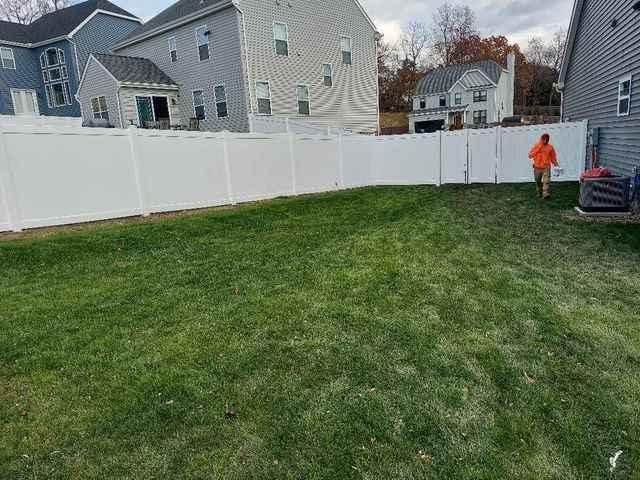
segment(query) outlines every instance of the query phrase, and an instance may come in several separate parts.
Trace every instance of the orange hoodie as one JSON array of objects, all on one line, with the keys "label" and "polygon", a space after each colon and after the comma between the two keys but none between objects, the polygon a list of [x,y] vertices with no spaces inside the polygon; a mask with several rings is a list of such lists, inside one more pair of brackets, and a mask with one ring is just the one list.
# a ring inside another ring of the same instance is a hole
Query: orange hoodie
[{"label": "orange hoodie", "polygon": [[533,146],[529,153],[529,157],[533,162],[534,169],[545,169],[549,168],[553,165],[557,166],[559,165],[554,147],[550,144],[545,145],[541,139],[540,141]]}]

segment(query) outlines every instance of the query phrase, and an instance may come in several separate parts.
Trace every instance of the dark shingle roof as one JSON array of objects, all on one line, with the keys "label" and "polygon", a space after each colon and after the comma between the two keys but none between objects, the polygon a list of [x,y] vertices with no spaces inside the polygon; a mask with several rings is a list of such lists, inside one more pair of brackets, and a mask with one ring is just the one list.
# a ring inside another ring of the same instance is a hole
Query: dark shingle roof
[{"label": "dark shingle roof", "polygon": [[107,0],[89,0],[45,15],[28,25],[21,25],[9,22],[0,22],[0,40],[22,43],[37,43],[69,34],[91,15],[95,10],[103,10],[122,15],[135,18],[135,16]]},{"label": "dark shingle roof", "polygon": [[175,82],[152,62],[148,59],[144,58],[102,54],[94,54],[94,56],[118,81],[127,83],[165,85],[170,86],[178,86]]},{"label": "dark shingle roof", "polygon": [[130,39],[137,37],[164,25],[175,21],[204,9],[223,2],[225,0],[180,0],[169,7],[136,29],[127,37],[122,41],[125,42]]},{"label": "dark shingle roof", "polygon": [[503,67],[491,59],[479,62],[457,65],[452,65],[448,67],[438,69],[424,76],[418,83],[415,90],[416,95],[424,95],[447,92],[467,71],[480,69],[483,72],[496,84],[498,83]]}]

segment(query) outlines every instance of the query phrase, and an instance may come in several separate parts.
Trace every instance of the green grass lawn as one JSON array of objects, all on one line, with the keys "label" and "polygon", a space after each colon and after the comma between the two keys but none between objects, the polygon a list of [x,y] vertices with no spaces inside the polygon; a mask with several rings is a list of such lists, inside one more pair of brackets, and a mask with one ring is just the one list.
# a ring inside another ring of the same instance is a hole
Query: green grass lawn
[{"label": "green grass lawn", "polygon": [[[554,199],[547,203],[536,199],[530,184],[517,186],[374,188],[291,199],[175,217],[90,226],[0,241],[0,479],[581,479],[639,479],[640,472],[640,225],[594,224],[567,218],[577,196],[576,186],[556,186]],[[622,450],[614,473],[609,472],[609,457]]]}]

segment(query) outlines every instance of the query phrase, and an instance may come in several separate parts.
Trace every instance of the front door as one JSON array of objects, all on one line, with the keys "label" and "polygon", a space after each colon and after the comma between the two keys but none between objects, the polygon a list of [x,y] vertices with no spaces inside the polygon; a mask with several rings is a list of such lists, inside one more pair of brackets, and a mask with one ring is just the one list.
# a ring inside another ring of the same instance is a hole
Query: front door
[{"label": "front door", "polygon": [[15,115],[26,116],[35,116],[39,115],[39,110],[36,92],[33,90],[24,90],[12,89],[11,93]]},{"label": "front door", "polygon": [[165,122],[168,126],[170,119],[169,102],[167,97],[161,96],[137,96],[136,99],[139,123],[140,127],[145,128],[156,124],[156,122]]},{"label": "front door", "polygon": [[458,113],[454,114],[454,119],[453,123],[454,127],[455,130],[459,130],[463,128],[463,117],[462,113]]}]

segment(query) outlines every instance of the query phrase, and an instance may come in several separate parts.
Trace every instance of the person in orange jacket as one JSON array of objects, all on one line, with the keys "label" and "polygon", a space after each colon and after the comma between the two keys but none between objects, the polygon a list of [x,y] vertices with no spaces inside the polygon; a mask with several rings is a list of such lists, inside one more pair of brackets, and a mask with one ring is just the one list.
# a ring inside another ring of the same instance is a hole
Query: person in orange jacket
[{"label": "person in orange jacket", "polygon": [[550,143],[550,135],[545,133],[541,138],[540,141],[533,146],[529,153],[529,157],[533,162],[534,175],[537,189],[538,196],[548,200],[551,196],[550,186],[551,178],[551,170],[552,164],[558,168],[559,164],[554,147]]}]

